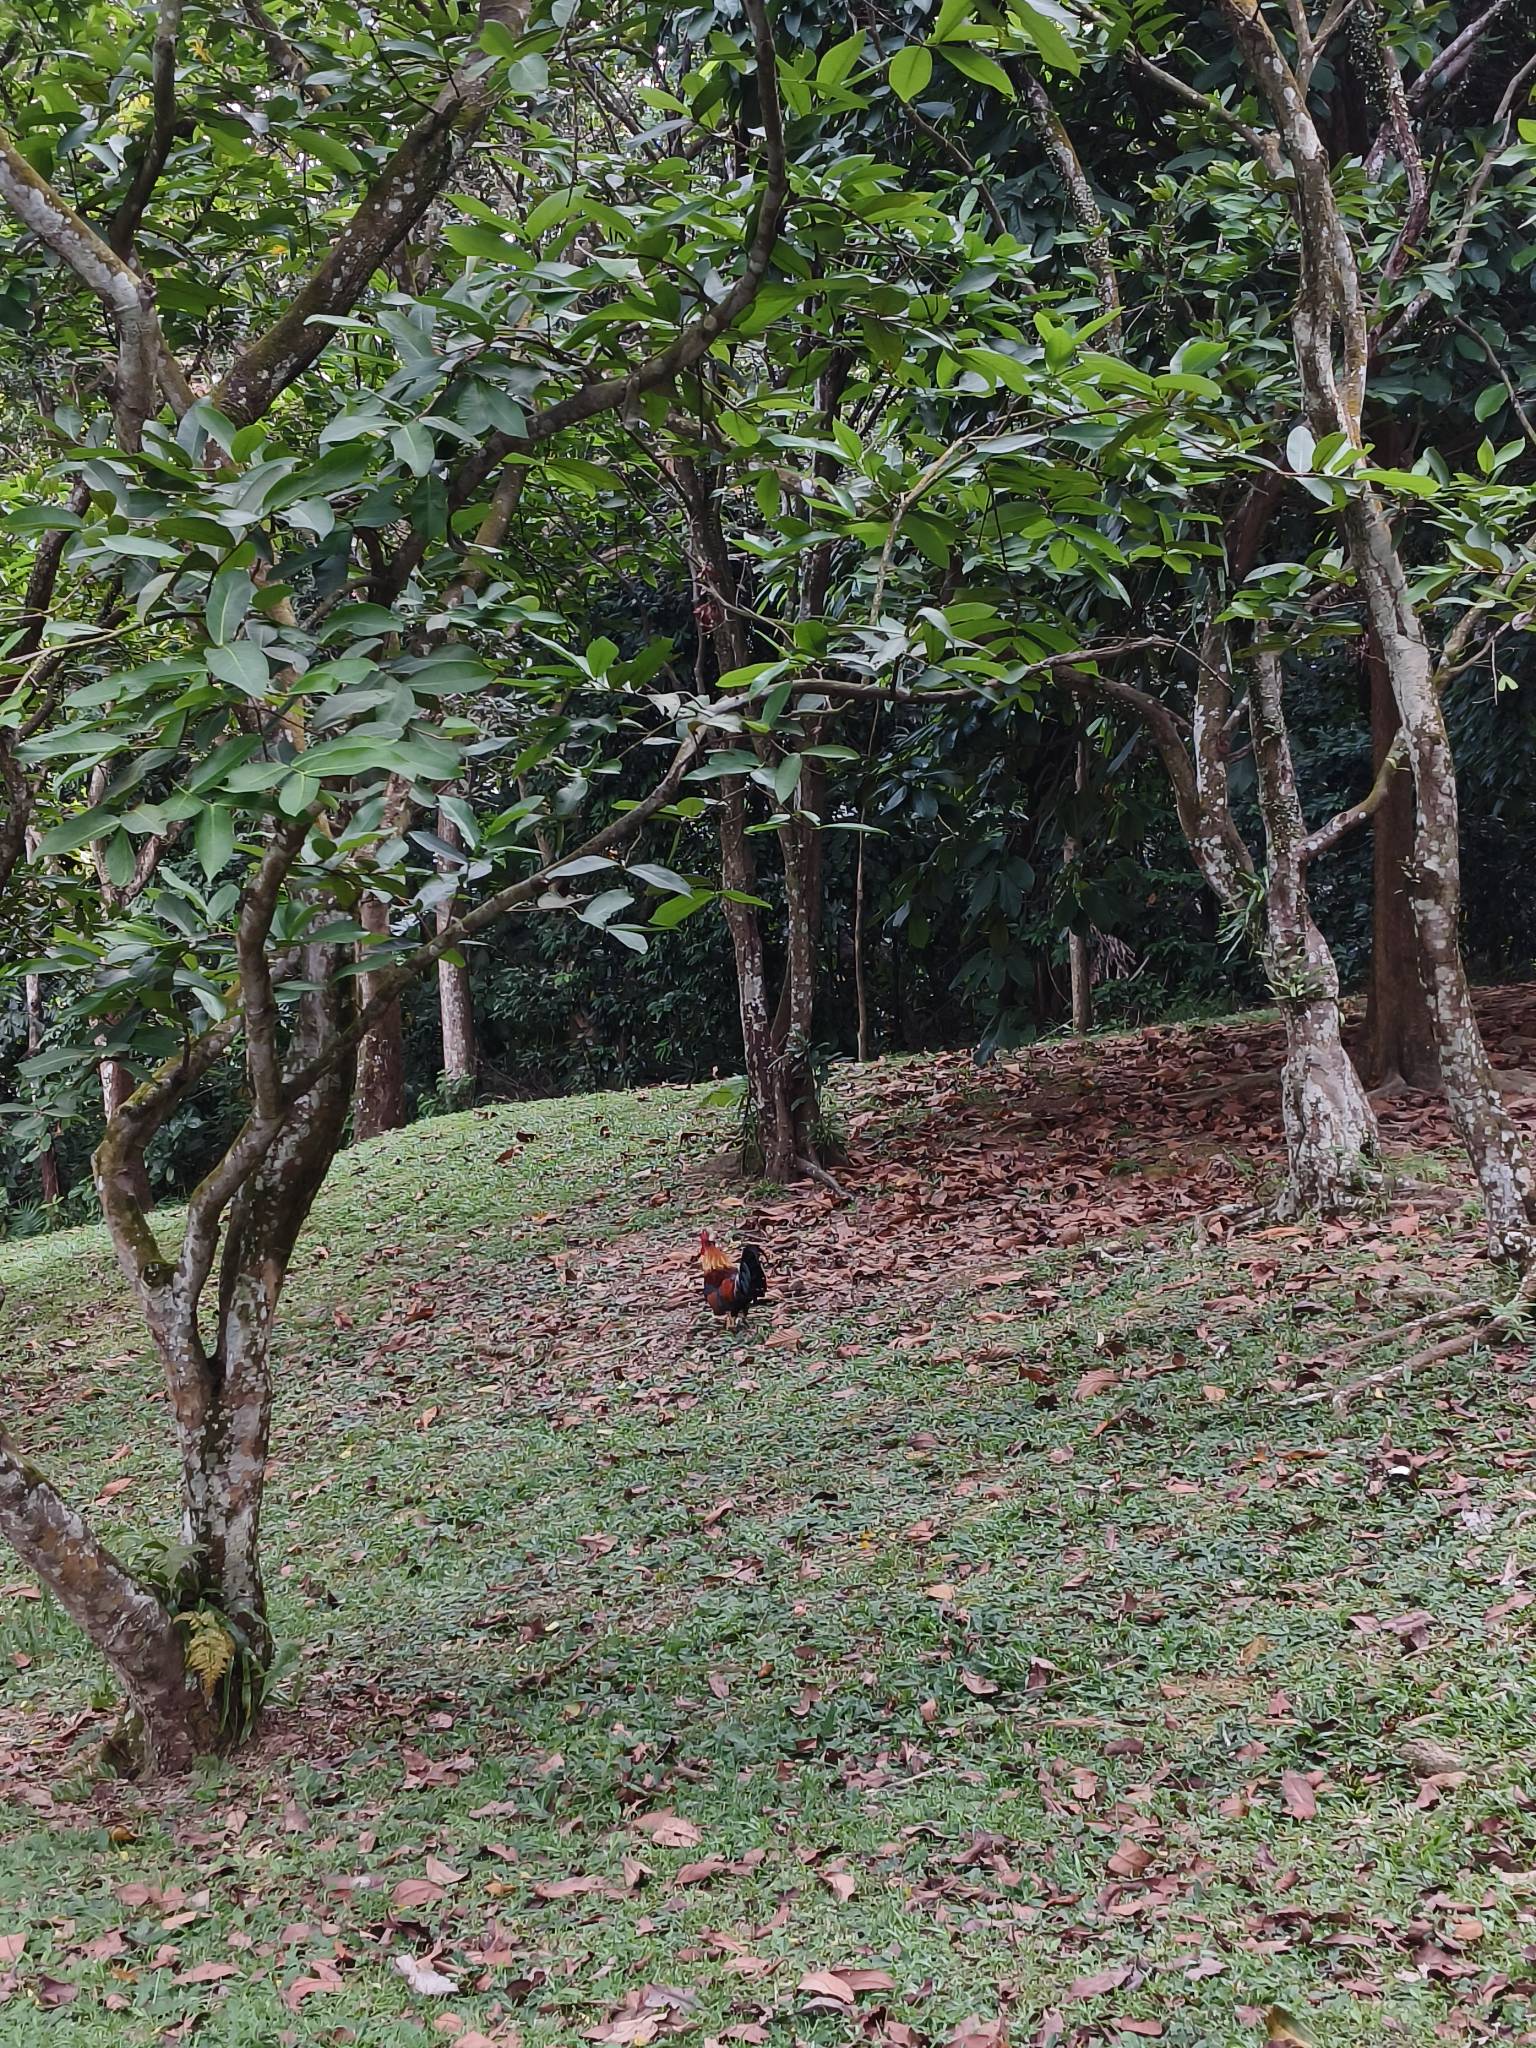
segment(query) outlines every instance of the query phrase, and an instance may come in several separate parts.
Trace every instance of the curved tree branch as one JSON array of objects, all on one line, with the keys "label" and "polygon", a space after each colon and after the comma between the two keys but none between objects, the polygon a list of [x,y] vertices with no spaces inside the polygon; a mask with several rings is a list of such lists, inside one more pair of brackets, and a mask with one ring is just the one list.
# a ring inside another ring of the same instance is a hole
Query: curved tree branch
[{"label": "curved tree branch", "polygon": [[[707,311],[685,325],[666,347],[653,353],[626,372],[593,380],[528,419],[520,436],[494,431],[460,467],[450,486],[450,503],[457,507],[468,503],[510,453],[525,453],[574,424],[634,403],[644,392],[665,387],[700,361],[710,348],[752,304],[768,271],[789,203],[789,185],[772,29],[762,0],[742,0],[753,39],[765,167],[763,189],[740,272],[728,290]],[[397,574],[403,584],[420,560],[423,544],[419,540],[403,549]]]},{"label": "curved tree branch", "polygon": [[[334,331],[320,316],[349,313],[364,294],[377,271],[411,234],[441,191],[465,141],[483,125],[495,98],[495,67],[475,45],[422,119],[408,132],[370,186],[321,263],[272,324],[243,349],[210,395],[212,404],[238,425],[255,421],[328,347]],[[494,22],[518,36],[525,29],[531,0],[481,0],[478,18],[482,27]]]},{"label": "curved tree branch", "polygon": [[184,0],[159,0],[152,49],[152,110],[150,127],[141,147],[128,192],[114,214],[107,229],[106,240],[111,249],[126,260],[131,253],[135,234],[173,145],[177,128],[175,81],[178,45]]},{"label": "curved tree branch", "polygon": [[85,222],[19,152],[4,128],[0,128],[0,198],[35,236],[97,295],[116,324],[120,344],[114,403],[116,434],[121,447],[131,453],[139,448],[144,424],[156,408],[164,347],[152,286]]}]

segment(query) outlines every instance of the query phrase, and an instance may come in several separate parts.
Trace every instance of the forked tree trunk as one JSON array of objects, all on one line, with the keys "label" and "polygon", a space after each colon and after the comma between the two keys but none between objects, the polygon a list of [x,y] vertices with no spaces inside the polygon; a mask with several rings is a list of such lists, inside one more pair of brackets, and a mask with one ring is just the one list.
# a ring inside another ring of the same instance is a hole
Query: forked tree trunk
[{"label": "forked tree trunk", "polygon": [[[1474,1012],[1460,949],[1459,817],[1454,763],[1433,664],[1386,509],[1371,484],[1357,480],[1348,485],[1341,517],[1349,559],[1401,719],[1413,779],[1416,825],[1410,898],[1419,945],[1419,966],[1434,1027],[1447,1102],[1483,1195],[1491,1256],[1529,1278],[1536,1263],[1536,1186],[1529,1157],[1499,1095]],[[1317,440],[1338,433],[1347,446],[1363,448],[1362,419],[1371,356],[1370,335],[1354,243],[1335,196],[1327,153],[1310,113],[1307,98],[1261,11],[1244,0],[1224,0],[1224,11],[1256,85],[1269,106],[1291,170],[1290,199],[1299,232],[1303,274],[1292,317],[1293,344],[1309,426]]]},{"label": "forked tree trunk", "polygon": [[[353,1133],[359,1143],[403,1126],[405,1119],[405,1071],[403,1021],[399,999],[392,1003],[363,1038],[358,1057]],[[365,892],[359,905],[358,923],[379,938],[389,936],[389,906],[383,898]],[[366,1006],[375,991],[376,976],[365,973],[359,977],[359,1003]]]},{"label": "forked tree trunk", "polygon": [[[297,1237],[343,1136],[354,1065],[344,1054],[296,1101],[277,1099],[270,1122],[257,1109],[190,1199],[182,1250],[174,1266],[163,1262],[146,1220],[131,1197],[126,1169],[144,1137],[135,1123],[151,1113],[138,1097],[106,1132],[95,1160],[97,1183],[120,1258],[139,1300],[168,1381],[181,1473],[182,1537],[188,1556],[173,1585],[151,1589],[114,1559],[80,1518],[0,1439],[0,1530],[77,1621],[123,1683],[131,1716],[120,1745],[142,1768],[183,1769],[195,1755],[243,1741],[259,1714],[272,1649],[258,1546],[271,1410],[270,1346],[274,1316]],[[286,1069],[290,1077],[337,1044],[345,1022],[335,949],[311,948],[304,954],[304,978],[315,985],[297,1004]],[[203,1341],[197,1307],[222,1222],[223,1244],[211,1346]],[[211,1639],[221,1647],[218,1663],[201,1684],[188,1675],[188,1647]],[[222,1026],[209,1035],[215,1058]],[[159,1099],[176,1094],[173,1078]]]},{"label": "forked tree trunk", "polygon": [[1265,968],[1286,1027],[1286,1057],[1282,1080],[1282,1108],[1287,1147],[1288,1178],[1283,1207],[1291,1213],[1313,1209],[1332,1214],[1356,1201],[1370,1187],[1377,1140],[1375,1117],[1342,1040],[1338,972],[1331,952],[1311,916],[1305,880],[1305,827],[1284,717],[1282,669],[1277,653],[1257,654],[1250,692],[1250,715],[1267,848]]},{"label": "forked tree trunk", "polygon": [[[1373,918],[1363,1057],[1365,1077],[1372,1087],[1405,1086],[1438,1093],[1442,1080],[1434,1027],[1419,969],[1419,940],[1409,890],[1416,832],[1412,775],[1406,766],[1393,775],[1373,820]],[[1373,633],[1366,634],[1365,659],[1369,685],[1373,777],[1379,774],[1401,726],[1391,684]]]},{"label": "forked tree trunk", "polygon": [[[446,1105],[456,1110],[469,1108],[474,1102],[478,1080],[478,1052],[473,1000],[468,966],[461,955],[444,955],[437,964],[442,1066],[442,1096]],[[455,850],[461,846],[461,835],[451,819],[440,810],[437,825],[438,836]],[[438,905],[437,918],[439,932],[449,927],[453,913],[450,900]]]},{"label": "forked tree trunk", "polygon": [[1410,900],[1418,942],[1419,966],[1434,1027],[1447,1102],[1483,1195],[1491,1256],[1525,1274],[1536,1259],[1536,1182],[1525,1146],[1501,1099],[1478,1025],[1460,948],[1459,813],[1454,761],[1428,650],[1384,510],[1372,491],[1352,493],[1343,515],[1351,559],[1381,650],[1405,733],[1415,798],[1416,827]]},{"label": "forked tree trunk", "polygon": [[[1270,863],[1262,899],[1264,934],[1256,943],[1286,1022],[1288,1051],[1282,1082],[1288,1163],[1286,1206],[1329,1208],[1362,1184],[1376,1139],[1374,1115],[1341,1041],[1336,967],[1326,943],[1310,917],[1304,882],[1306,838],[1284,723],[1277,670],[1271,688],[1272,717],[1255,687],[1250,694]],[[1167,770],[1182,831],[1201,876],[1235,928],[1248,933],[1255,904],[1253,859],[1233,819],[1228,788],[1225,731],[1231,698],[1230,657],[1225,627],[1214,621],[1203,636],[1192,753],[1166,706],[1109,676],[1068,676],[1077,693],[1133,710],[1147,728]]]},{"label": "forked tree trunk", "polygon": [[[351,1062],[342,1062],[290,1110],[284,1130],[231,1204],[221,1254],[215,1342],[206,1365],[207,1392],[199,1437],[183,1446],[185,1539],[195,1555],[196,1588],[239,1626],[258,1676],[270,1665],[272,1648],[259,1552],[260,1518],[267,1465],[272,1401],[270,1349],[276,1311],[297,1240],[342,1140],[353,1080]],[[292,1034],[288,1064],[295,1070],[322,1052],[342,1026],[342,1003],[334,985],[302,998]],[[334,972],[334,961],[311,971],[315,980]]]},{"label": "forked tree trunk", "polygon": [[[807,844],[816,829],[796,814],[778,827],[786,896],[786,973],[777,1003],[770,1002],[760,915],[752,903],[724,901],[723,908],[735,960],[748,1100],[743,1165],[776,1180],[793,1180],[816,1158],[820,1109],[811,1057],[817,935],[820,913],[821,848]],[[715,499],[693,462],[678,457],[672,469],[687,505],[697,616],[710,641],[720,673],[745,667],[751,653],[737,603],[738,589]],[[743,776],[721,777],[719,824],[723,886],[740,896],[755,893],[756,868],[747,831],[747,782]],[[764,741],[758,751],[770,763],[774,757]],[[819,771],[809,762],[801,773]]]}]

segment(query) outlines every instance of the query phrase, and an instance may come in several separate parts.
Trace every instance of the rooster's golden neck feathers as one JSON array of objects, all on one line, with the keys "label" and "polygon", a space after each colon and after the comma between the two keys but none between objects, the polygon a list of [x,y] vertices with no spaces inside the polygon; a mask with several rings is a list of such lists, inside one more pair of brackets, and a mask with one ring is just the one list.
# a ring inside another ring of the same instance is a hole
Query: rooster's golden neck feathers
[{"label": "rooster's golden neck feathers", "polygon": [[709,1231],[701,1231],[698,1257],[703,1272],[706,1276],[729,1271],[734,1268],[735,1262],[721,1247],[714,1243]]}]

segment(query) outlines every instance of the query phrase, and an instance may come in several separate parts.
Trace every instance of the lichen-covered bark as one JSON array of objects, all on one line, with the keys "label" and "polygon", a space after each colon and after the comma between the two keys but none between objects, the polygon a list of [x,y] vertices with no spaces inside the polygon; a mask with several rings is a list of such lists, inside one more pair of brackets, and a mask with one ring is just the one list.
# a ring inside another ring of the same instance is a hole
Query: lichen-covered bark
[{"label": "lichen-covered bark", "polygon": [[[1365,1077],[1373,1088],[1399,1085],[1438,1093],[1442,1083],[1435,1029],[1419,970],[1419,939],[1413,911],[1411,884],[1416,826],[1413,784],[1407,765],[1388,776],[1385,793],[1373,816],[1373,894],[1371,959],[1368,982],[1363,1061]],[[1401,730],[1395,699],[1372,634],[1367,636],[1365,657],[1370,693],[1373,772],[1379,777]]]},{"label": "lichen-covered bark", "polygon": [[217,1746],[218,1728],[186,1670],[182,1641],[170,1612],[154,1592],[101,1545],[84,1521],[23,1458],[0,1427],[0,1533],[87,1636],[121,1683],[134,1721],[143,1764],[151,1770],[180,1771]]},{"label": "lichen-covered bark", "polygon": [[1375,1117],[1342,1040],[1337,969],[1330,949],[1312,918],[1305,883],[1304,850],[1306,834],[1284,717],[1280,658],[1271,651],[1255,656],[1249,702],[1267,854],[1264,961],[1270,984],[1285,1021],[1287,1049],[1282,1081],[1282,1111],[1287,1144],[1288,1180],[1284,1207],[1292,1212],[1309,1209],[1332,1213],[1354,1202],[1371,1183],[1371,1163],[1378,1149]]},{"label": "lichen-covered bark", "polygon": [[1413,782],[1417,825],[1410,902],[1418,938],[1419,968],[1435,1030],[1447,1103],[1469,1156],[1484,1200],[1490,1254],[1524,1273],[1536,1262],[1536,1185],[1530,1158],[1497,1088],[1475,1013],[1460,947],[1460,847],[1458,797],[1453,757],[1429,654],[1384,509],[1371,491],[1352,496],[1343,516],[1350,552],[1401,717]]},{"label": "lichen-covered bark", "polygon": [[[270,1349],[276,1311],[297,1240],[342,1139],[355,1069],[345,1059],[288,1109],[283,1129],[231,1204],[220,1265],[216,1340],[210,1355],[210,1394],[198,1460],[195,1516],[188,1531],[203,1586],[243,1631],[258,1662],[265,1667],[271,1652],[259,1550],[260,1517],[267,1462],[272,1400]],[[331,951],[311,948],[304,978],[321,985],[300,1000],[287,1060],[291,1072],[314,1058],[339,1036],[345,1020]]]},{"label": "lichen-covered bark", "polygon": [[163,344],[152,284],[129,265],[85,222],[19,152],[5,130],[0,127],[0,201],[99,298],[118,331],[118,362],[113,396],[116,436],[121,447],[132,452],[140,447],[143,428],[158,402]]},{"label": "lichen-covered bark", "polygon": [[[464,63],[398,145],[317,267],[270,327],[244,348],[211,395],[212,403],[239,425],[255,420],[328,346],[334,331],[320,316],[351,312],[375,276],[414,231],[444,187],[463,147],[482,126],[493,100],[500,68],[488,61],[476,41]],[[493,20],[517,36],[526,27],[530,0],[483,0],[478,14],[482,25]]]},{"label": "lichen-covered bark", "polygon": [[[1455,770],[1431,655],[1385,507],[1370,484],[1349,485],[1341,518],[1351,567],[1396,703],[1413,782],[1416,820],[1412,904],[1424,988],[1435,1029],[1447,1101],[1483,1195],[1491,1255],[1526,1274],[1536,1265],[1536,1182],[1524,1145],[1498,1094],[1475,1016],[1460,949],[1459,817]],[[1293,317],[1294,348],[1309,425],[1318,438],[1337,433],[1362,448],[1361,425],[1370,340],[1353,243],[1333,191],[1331,167],[1302,90],[1262,14],[1245,0],[1222,0],[1235,41],[1270,112],[1293,175],[1290,198],[1300,233],[1301,281]]]},{"label": "lichen-covered bark", "polygon": [[[133,1092],[135,1084],[128,1068],[117,1060],[104,1060],[100,1070],[104,1122],[109,1124],[124,1106]],[[124,1176],[141,1208],[146,1212],[152,1207],[152,1193],[145,1164],[141,1156],[124,1165]]]},{"label": "lichen-covered bark", "polygon": [[[463,957],[442,957],[437,964],[442,1067],[442,1097],[454,1108],[467,1108],[474,1100],[478,1078],[478,1049],[472,990],[468,967]],[[437,833],[447,846],[458,849],[462,843],[458,829],[445,812],[438,812]],[[446,930],[452,918],[452,902],[444,902],[437,910],[438,931]]]},{"label": "lichen-covered bark", "polygon": [[[403,1021],[398,998],[376,1019],[362,1042],[358,1052],[354,1137],[361,1142],[401,1127],[405,1120],[405,1071]],[[380,897],[366,893],[359,904],[358,921],[380,939],[389,935],[388,904]],[[359,976],[360,999],[365,1006],[380,989],[379,976],[367,972]]]}]

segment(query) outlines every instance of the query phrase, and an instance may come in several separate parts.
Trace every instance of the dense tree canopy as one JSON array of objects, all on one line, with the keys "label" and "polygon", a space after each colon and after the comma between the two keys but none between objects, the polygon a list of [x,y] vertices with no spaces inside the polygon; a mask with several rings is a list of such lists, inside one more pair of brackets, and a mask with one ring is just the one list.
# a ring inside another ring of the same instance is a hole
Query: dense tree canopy
[{"label": "dense tree canopy", "polygon": [[[185,1565],[158,1593],[134,1581],[8,1445],[0,1458],[0,1523],[98,1639],[128,1601],[142,1623],[114,1660],[165,1762],[209,1737],[186,1713],[177,1616],[203,1612],[231,1644],[219,1711],[246,1726],[270,1656],[257,1541],[273,1314],[304,1218],[340,1142],[400,1120],[407,1083],[460,1103],[490,1065],[558,1084],[583,1033],[615,1046],[619,1073],[741,1068],[747,1163],[778,1177],[836,1175],[838,1134],[819,1097],[824,1053],[925,1036],[1016,1036],[1088,1010],[1091,979],[1147,971],[1147,1000],[1272,998],[1286,1017],[1287,1206],[1340,1207],[1370,1194],[1376,1120],[1344,1045],[1337,955],[1372,974],[1371,1079],[1441,1077],[1482,1186],[1493,1253],[1531,1273],[1536,1190],[1491,1080],[1466,993],[1459,859],[1493,878],[1529,840],[1526,676],[1535,445],[1529,232],[1536,46],[1521,10],[1390,1],[1285,17],[1232,0],[1183,18],[1083,0],[961,0],[895,9],[532,5],[212,10],[164,0],[30,13],[9,31],[0,168],[5,231],[0,758],[12,1156],[48,1198],[90,1134],[94,1189],[169,1378],[183,1469]],[[1525,961],[1524,910],[1481,901],[1482,949]],[[190,1196],[179,1246],[151,1215],[150,1159]],[[1474,811],[1524,835],[1486,845],[1458,811],[1456,749]],[[1349,837],[1375,823],[1374,921]],[[437,977],[441,1057],[420,1006]],[[552,1008],[564,1043],[530,1060]]]}]

